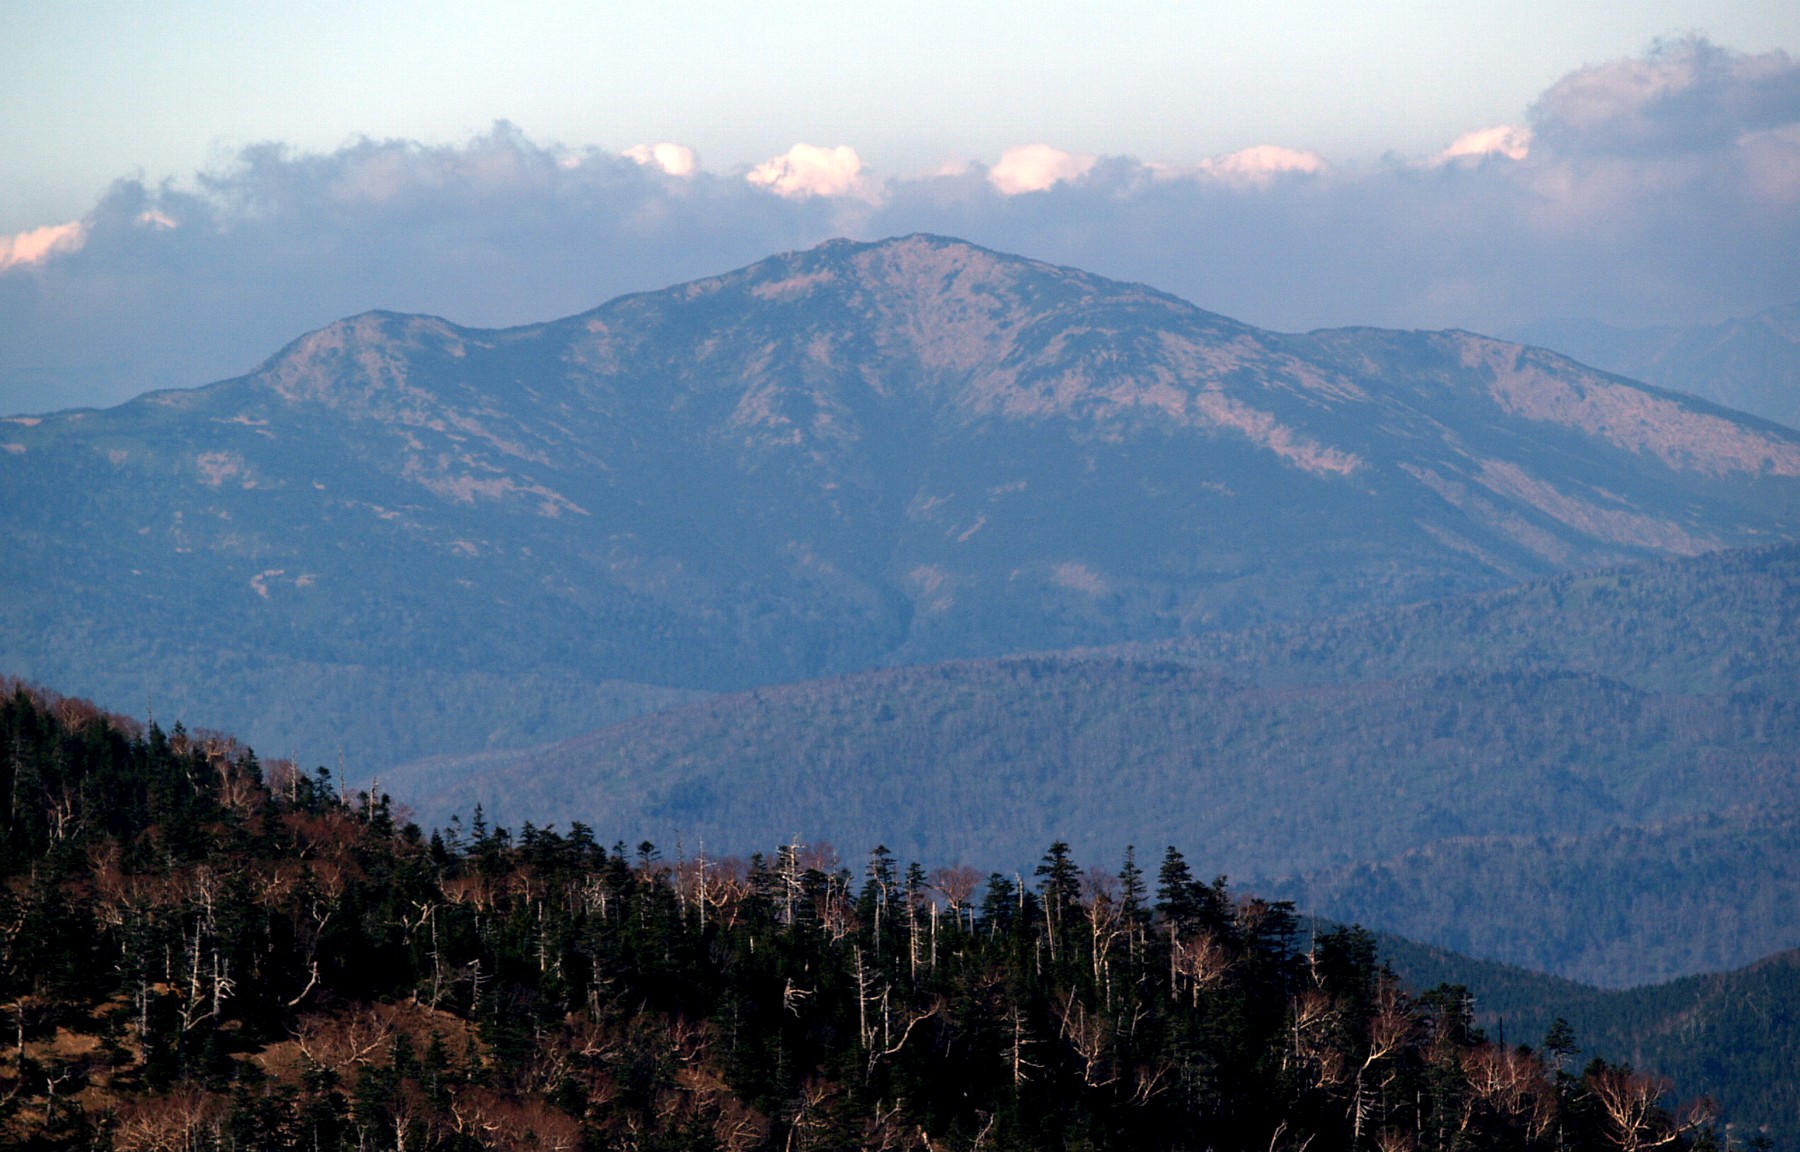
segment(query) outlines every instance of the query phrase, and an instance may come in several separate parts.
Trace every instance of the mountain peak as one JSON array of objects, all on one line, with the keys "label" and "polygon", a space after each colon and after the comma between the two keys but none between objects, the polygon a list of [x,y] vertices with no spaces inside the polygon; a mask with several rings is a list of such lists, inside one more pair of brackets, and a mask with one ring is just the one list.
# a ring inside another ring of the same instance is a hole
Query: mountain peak
[{"label": "mountain peak", "polygon": [[[1464,334],[1344,330],[1293,336],[1255,330],[1156,291],[927,234],[790,252],[711,279],[617,299],[578,317],[504,332],[462,328],[435,317],[366,312],[302,337],[248,378],[109,411],[4,426],[0,471],[11,491],[46,494],[0,506],[16,569],[0,604],[48,620],[57,610],[37,572],[147,572],[96,591],[98,627],[186,643],[192,620],[219,620],[213,651],[273,646],[290,658],[432,668],[446,658],[488,671],[559,666],[584,677],[715,688],[900,661],[1142,639],[1485,588],[1556,570],[1791,536],[1800,520],[1800,435],[1542,354]],[[63,659],[53,647],[32,656],[28,668]],[[223,633],[257,620],[255,639]]]},{"label": "mountain peak", "polygon": [[362,411],[384,399],[390,404],[410,397],[416,401],[429,395],[430,387],[414,384],[418,360],[462,359],[467,354],[473,334],[438,317],[373,310],[334,322],[297,339],[268,361],[251,377],[288,403],[311,403]]}]

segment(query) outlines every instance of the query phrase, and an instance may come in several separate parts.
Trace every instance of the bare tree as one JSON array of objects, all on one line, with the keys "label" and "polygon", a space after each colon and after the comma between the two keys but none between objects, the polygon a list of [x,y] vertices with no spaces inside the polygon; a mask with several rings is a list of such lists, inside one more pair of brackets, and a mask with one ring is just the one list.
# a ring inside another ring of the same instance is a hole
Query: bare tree
[{"label": "bare tree", "polygon": [[1609,1067],[1597,1070],[1586,1078],[1587,1087],[1606,1121],[1608,1138],[1622,1152],[1640,1152],[1674,1144],[1686,1133],[1711,1121],[1714,1111],[1711,1102],[1703,1099],[1686,1107],[1672,1120],[1659,1108],[1659,1102],[1667,1093],[1671,1085],[1665,1078],[1647,1075],[1630,1069]]},{"label": "bare tree", "polygon": [[1223,978],[1233,964],[1228,950],[1212,935],[1202,930],[1185,940],[1171,932],[1171,998],[1178,998],[1182,980],[1186,979],[1192,1005],[1198,1006],[1200,992]]},{"label": "bare tree", "polygon": [[1060,1033],[1078,1059],[1084,1084],[1091,1089],[1115,1083],[1119,1077],[1111,1059],[1113,1032],[1111,1021],[1098,1011],[1090,1011],[1074,996],[1066,994],[1063,998]]},{"label": "bare tree", "polygon": [[972,933],[974,908],[972,899],[981,881],[980,873],[975,869],[966,865],[958,865],[953,867],[934,869],[931,874],[931,886],[945,897],[952,911],[958,918],[960,923],[967,917],[966,929]]},{"label": "bare tree", "polygon": [[213,1147],[223,1123],[226,1103],[223,1099],[192,1087],[183,1087],[164,1095],[136,1097],[116,1113],[112,1145],[121,1152],[194,1152]]}]

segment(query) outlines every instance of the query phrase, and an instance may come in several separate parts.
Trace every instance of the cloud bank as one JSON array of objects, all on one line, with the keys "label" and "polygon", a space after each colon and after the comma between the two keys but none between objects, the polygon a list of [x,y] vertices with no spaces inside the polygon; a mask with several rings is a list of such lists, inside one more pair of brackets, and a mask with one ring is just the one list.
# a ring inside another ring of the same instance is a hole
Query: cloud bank
[{"label": "cloud bank", "polygon": [[0,239],[0,413],[115,402],[152,387],[189,386],[247,370],[304,330],[370,307],[435,313],[466,324],[503,325],[567,315],[624,292],[655,288],[840,235],[869,239],[924,229],[1156,286],[1248,321],[1286,329],[1349,323],[1496,328],[1558,315],[1643,324],[1747,313],[1800,295],[1800,63],[1781,52],[1747,56],[1694,37],[1655,45],[1641,57],[1582,68],[1549,87],[1516,124],[1475,127],[1433,154],[1353,167],[1271,142],[1188,166],[1068,151],[1040,141],[917,176],[875,174],[851,146],[803,143],[750,170],[711,172],[681,143],[640,144],[621,152],[542,145],[506,123],[459,147],[366,139],[326,154],[261,145],[187,183],[118,182],[87,215]]},{"label": "cloud bank", "polygon": [[1436,162],[1441,164],[1462,159],[1476,159],[1488,156],[1498,156],[1521,162],[1529,157],[1532,134],[1531,129],[1514,125],[1497,125],[1467,133],[1459,137],[1440,153]]}]

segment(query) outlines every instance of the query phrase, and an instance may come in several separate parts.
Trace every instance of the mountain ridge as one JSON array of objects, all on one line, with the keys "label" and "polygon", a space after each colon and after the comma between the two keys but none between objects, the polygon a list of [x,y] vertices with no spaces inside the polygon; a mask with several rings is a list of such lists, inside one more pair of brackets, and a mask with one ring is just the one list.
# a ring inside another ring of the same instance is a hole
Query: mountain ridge
[{"label": "mountain ridge", "polygon": [[[647,702],[657,689],[726,690],[894,664],[1166,637],[1490,588],[1554,571],[1786,537],[1800,521],[1800,436],[1534,352],[1459,333],[1265,333],[1158,292],[933,236],[813,248],[542,324],[488,332],[390,312],[369,312],[300,337],[249,376],[107,409],[13,418],[0,426],[1,521],[18,546],[0,561],[0,666],[120,705],[152,693],[269,746],[350,744],[404,759],[567,737],[587,726],[574,710],[476,746],[380,719],[406,702],[402,682],[426,669],[447,678],[441,711],[483,712],[479,676],[548,676],[571,701],[617,683]],[[273,669],[256,702],[280,696],[281,669],[334,668],[368,686],[368,706],[275,729],[226,669],[242,659]],[[511,718],[494,708],[482,722],[498,733]]]},{"label": "mountain ridge", "polygon": [[[1473,957],[1496,960],[1606,988],[1628,987],[1738,968],[1761,957],[1800,946],[1800,921],[1785,912],[1800,891],[1800,818],[1795,811],[1753,804],[1732,811],[1702,814],[1569,836],[1464,837],[1430,843],[1388,859],[1366,861],[1280,882],[1261,882],[1258,889],[1294,901],[1309,912],[1430,943]],[[1645,947],[1645,940],[1661,936],[1661,946]]]}]

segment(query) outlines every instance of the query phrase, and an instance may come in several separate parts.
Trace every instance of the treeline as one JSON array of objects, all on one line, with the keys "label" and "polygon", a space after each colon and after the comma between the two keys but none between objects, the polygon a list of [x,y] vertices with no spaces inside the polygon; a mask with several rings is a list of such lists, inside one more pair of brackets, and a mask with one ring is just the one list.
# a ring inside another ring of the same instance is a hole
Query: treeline
[{"label": "treeline", "polygon": [[308,776],[216,736],[147,728],[23,685],[6,684],[0,699],[0,1001],[8,1042],[0,1062],[0,1145],[29,1148],[202,1149],[838,1149],[1625,1149],[1711,1146],[1705,1107],[1669,1111],[1663,1082],[1597,1061],[1576,1073],[1561,1029],[1539,1050],[1492,1043],[1474,1026],[1468,994],[1452,985],[1414,996],[1383,967],[1368,933],[1345,928],[1302,939],[1292,909],[1197,880],[1172,848],[1151,880],[1128,853],[1117,875],[1081,868],[1059,842],[1030,877],[904,865],[880,848],[854,873],[826,850],[791,844],[743,862],[599,843],[589,829],[491,828],[480,818],[426,836],[377,795],[346,793],[324,768]]}]

